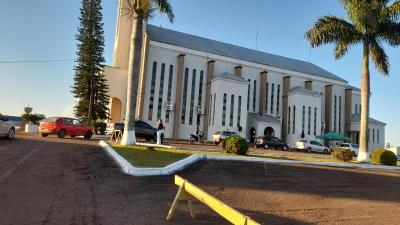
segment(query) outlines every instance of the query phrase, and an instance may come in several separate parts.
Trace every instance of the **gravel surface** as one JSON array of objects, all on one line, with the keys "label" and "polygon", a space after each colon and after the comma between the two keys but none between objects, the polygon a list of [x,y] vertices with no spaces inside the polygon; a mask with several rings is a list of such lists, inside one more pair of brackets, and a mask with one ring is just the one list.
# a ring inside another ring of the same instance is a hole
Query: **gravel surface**
[{"label": "gravel surface", "polygon": [[[196,219],[191,219],[186,204],[182,203],[172,222],[165,221],[165,217],[178,188],[173,183],[173,176],[157,177],[134,177],[122,174],[115,164],[94,141],[79,139],[49,137],[43,138],[36,135],[20,135],[14,140],[0,139],[0,224],[32,225],[57,224],[108,224],[112,225],[127,224],[143,225],[152,224],[229,224],[201,204],[195,204]],[[179,174],[223,201],[259,222],[265,224],[400,224],[400,172],[392,172],[329,168],[310,166],[292,166],[251,163],[209,161],[198,163]]]}]

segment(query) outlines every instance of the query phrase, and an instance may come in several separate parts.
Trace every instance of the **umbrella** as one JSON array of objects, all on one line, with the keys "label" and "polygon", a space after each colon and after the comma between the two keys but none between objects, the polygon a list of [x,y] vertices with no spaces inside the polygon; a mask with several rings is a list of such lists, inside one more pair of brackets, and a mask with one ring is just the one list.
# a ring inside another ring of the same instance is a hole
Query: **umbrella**
[{"label": "umbrella", "polygon": [[318,139],[326,140],[341,141],[350,141],[351,139],[335,132],[331,131],[332,132],[328,132],[328,133],[317,136]]}]

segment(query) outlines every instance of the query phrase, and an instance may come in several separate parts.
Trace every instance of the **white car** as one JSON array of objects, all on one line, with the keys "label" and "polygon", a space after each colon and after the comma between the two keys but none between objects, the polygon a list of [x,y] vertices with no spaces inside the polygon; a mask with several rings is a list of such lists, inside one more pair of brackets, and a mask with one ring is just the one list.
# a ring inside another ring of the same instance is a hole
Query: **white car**
[{"label": "white car", "polygon": [[299,150],[304,150],[308,152],[318,152],[326,154],[329,154],[331,151],[328,147],[324,146],[318,142],[316,141],[301,140],[296,142],[295,143],[295,148]]},{"label": "white car", "polygon": [[341,143],[343,144],[340,144],[339,148],[345,149],[349,149],[352,153],[353,156],[357,156],[358,154],[359,149],[359,145],[357,144],[345,143]]},{"label": "white car", "polygon": [[14,137],[16,132],[15,124],[9,120],[9,118],[0,114],[0,136],[4,136],[9,139],[10,139]]}]

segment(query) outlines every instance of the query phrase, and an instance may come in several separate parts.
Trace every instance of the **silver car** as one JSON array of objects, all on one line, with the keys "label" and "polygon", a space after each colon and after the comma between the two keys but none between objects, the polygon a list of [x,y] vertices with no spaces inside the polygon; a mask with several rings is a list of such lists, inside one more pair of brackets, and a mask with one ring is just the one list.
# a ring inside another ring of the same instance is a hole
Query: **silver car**
[{"label": "silver car", "polygon": [[11,121],[10,121],[8,117],[4,116],[1,113],[0,115],[0,136],[4,136],[9,139],[14,138],[16,131],[15,124]]}]

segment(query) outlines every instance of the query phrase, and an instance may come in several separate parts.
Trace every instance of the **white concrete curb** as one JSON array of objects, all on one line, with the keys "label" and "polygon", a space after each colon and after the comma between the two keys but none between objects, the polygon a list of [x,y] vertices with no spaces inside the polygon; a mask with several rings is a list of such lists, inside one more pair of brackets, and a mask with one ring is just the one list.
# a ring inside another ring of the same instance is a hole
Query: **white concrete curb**
[{"label": "white concrete curb", "polygon": [[203,160],[233,161],[250,162],[266,163],[277,164],[300,164],[307,165],[326,166],[340,168],[351,168],[366,169],[381,170],[400,171],[400,167],[386,166],[380,165],[358,164],[344,163],[322,162],[309,162],[305,161],[289,160],[273,159],[252,157],[236,156],[215,156],[196,154],[193,155],[164,167],[156,168],[142,168],[134,166],[126,160],[104,141],[100,141],[99,143],[112,158],[119,164],[121,168],[124,173],[136,176],[151,176],[170,175],[182,170],[193,164],[198,161]]}]

